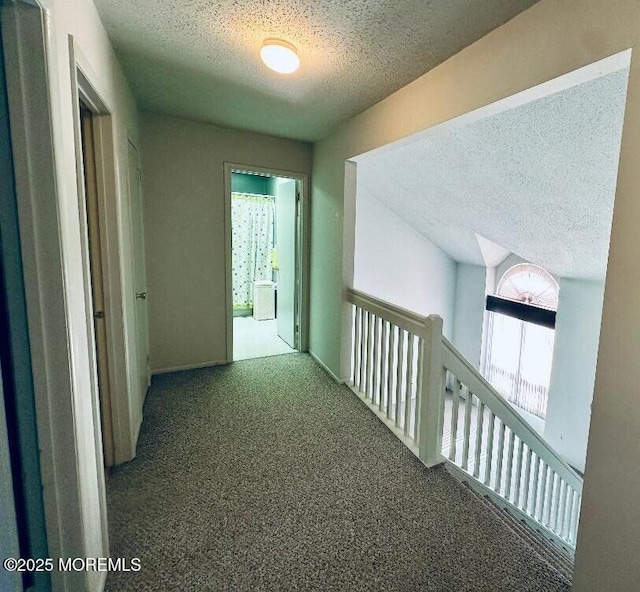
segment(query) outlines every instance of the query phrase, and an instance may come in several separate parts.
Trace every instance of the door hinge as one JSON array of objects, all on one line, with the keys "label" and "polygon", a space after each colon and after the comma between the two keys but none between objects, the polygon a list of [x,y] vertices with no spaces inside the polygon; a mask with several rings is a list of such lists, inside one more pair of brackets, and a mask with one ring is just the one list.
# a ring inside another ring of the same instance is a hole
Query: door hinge
[{"label": "door hinge", "polygon": [[295,332],[298,333],[299,331],[299,326],[297,323],[295,327]]}]

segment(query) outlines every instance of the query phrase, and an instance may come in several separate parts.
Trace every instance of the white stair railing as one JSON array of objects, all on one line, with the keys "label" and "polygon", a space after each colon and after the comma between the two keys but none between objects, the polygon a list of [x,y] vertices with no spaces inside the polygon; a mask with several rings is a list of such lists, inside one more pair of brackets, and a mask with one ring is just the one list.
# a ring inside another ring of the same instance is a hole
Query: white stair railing
[{"label": "white stair railing", "polygon": [[442,335],[442,319],[436,315],[425,317],[355,290],[347,290],[347,301],[354,305],[350,387],[403,442],[429,467],[443,462],[473,479],[475,486],[487,492],[530,522],[543,528],[570,549],[575,548],[582,491],[582,479]]},{"label": "white stair railing", "polygon": [[582,479],[479,373],[444,337],[442,364],[449,374],[447,381],[452,384],[449,443],[443,442],[443,455],[452,463],[479,481],[487,488],[536,523],[545,528],[571,548],[575,547],[582,492]]},{"label": "white stair railing", "polygon": [[445,371],[439,361],[441,353],[442,320],[439,316],[424,317],[355,290],[348,290],[347,298],[354,306],[352,334],[351,388],[405,444],[428,466],[442,462],[440,451],[443,400],[440,393]]}]

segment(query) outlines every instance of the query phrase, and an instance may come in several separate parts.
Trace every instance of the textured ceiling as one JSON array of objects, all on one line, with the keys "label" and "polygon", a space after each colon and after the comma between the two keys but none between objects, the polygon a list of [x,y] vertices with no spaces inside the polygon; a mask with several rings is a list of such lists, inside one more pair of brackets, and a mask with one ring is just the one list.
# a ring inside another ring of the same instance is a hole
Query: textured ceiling
[{"label": "textured ceiling", "polygon": [[484,261],[476,234],[559,276],[589,279],[604,279],[606,268],[625,102],[628,68],[464,126],[446,125],[418,134],[411,142],[388,147],[358,158],[358,199],[374,198],[393,210],[417,230],[458,261],[482,265]]},{"label": "textured ceiling", "polygon": [[[314,141],[326,135],[335,125],[374,104],[534,4],[535,0],[138,0],[94,0],[141,108],[270,134]],[[281,37],[297,46],[302,66],[296,74],[285,76],[270,72],[259,60],[259,48],[266,37]]]}]

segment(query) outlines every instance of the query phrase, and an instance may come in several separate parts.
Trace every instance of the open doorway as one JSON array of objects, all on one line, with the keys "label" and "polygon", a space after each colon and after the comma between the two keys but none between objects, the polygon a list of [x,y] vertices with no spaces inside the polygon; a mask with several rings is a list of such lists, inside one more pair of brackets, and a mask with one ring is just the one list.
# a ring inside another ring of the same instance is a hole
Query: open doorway
[{"label": "open doorway", "polygon": [[[345,244],[353,246],[344,259],[347,286],[422,315],[437,314],[443,318],[444,336],[558,453],[580,471],[584,470],[595,377],[609,243],[626,102],[630,54],[626,51],[572,73],[351,159],[344,182],[352,209],[345,212]],[[343,350],[343,368],[350,369],[349,351]]]},{"label": "open doorway", "polygon": [[86,226],[93,314],[95,359],[97,363],[98,390],[100,407],[100,418],[104,466],[108,468],[115,464],[115,451],[110,390],[107,333],[105,321],[105,286],[103,270],[103,252],[100,227],[101,223],[99,210],[97,181],[98,173],[96,166],[96,147],[93,111],[81,100],[79,103],[82,168],[86,209]]},{"label": "open doorway", "polygon": [[230,258],[231,292],[229,316],[231,320],[231,361],[291,353],[302,350],[300,314],[302,309],[301,284],[302,238],[301,205],[304,188],[304,180],[289,173],[230,166],[227,171],[230,236]]}]

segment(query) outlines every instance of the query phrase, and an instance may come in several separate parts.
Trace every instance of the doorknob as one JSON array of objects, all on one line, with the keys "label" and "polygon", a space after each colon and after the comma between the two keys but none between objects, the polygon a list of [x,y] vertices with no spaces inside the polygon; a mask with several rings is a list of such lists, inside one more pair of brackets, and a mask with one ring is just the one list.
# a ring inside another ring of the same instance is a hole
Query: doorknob
[{"label": "doorknob", "polygon": [[146,300],[146,292],[138,292],[140,293],[136,293],[136,299]]}]

